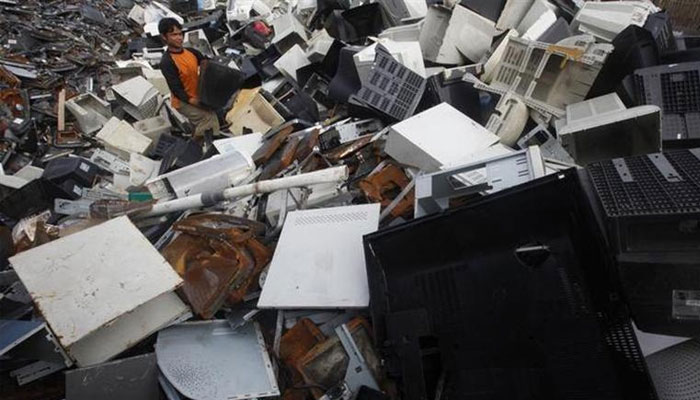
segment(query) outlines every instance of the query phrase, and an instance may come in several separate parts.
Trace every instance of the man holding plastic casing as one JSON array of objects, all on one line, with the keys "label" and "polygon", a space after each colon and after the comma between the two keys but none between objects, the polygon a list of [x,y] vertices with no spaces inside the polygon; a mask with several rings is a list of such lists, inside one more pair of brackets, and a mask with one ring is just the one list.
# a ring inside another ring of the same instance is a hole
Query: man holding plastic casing
[{"label": "man holding plastic casing", "polygon": [[161,59],[160,67],[171,91],[173,107],[188,118],[195,126],[195,140],[202,142],[206,134],[212,135],[220,130],[218,118],[215,112],[206,109],[201,105],[198,97],[199,67],[208,60],[197,50],[183,47],[184,36],[181,24],[173,18],[164,18],[159,23],[159,32],[162,39],[167,45],[167,51]]}]

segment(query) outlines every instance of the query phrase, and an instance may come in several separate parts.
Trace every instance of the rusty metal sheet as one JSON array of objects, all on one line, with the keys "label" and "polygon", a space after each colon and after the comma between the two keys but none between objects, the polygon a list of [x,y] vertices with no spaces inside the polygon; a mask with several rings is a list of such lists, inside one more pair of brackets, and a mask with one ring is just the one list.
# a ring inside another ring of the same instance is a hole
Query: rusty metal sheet
[{"label": "rusty metal sheet", "polygon": [[250,289],[255,284],[260,273],[271,257],[269,250],[254,238],[255,232],[261,231],[258,223],[222,214],[199,214],[185,219],[174,224],[173,229],[181,234],[164,248],[162,253],[178,274],[184,278],[183,292],[196,314],[207,319],[212,317],[224,303],[235,304],[241,302]]},{"label": "rusty metal sheet", "polygon": [[[387,207],[403,190],[411,182],[405,174],[398,166],[389,164],[377,172],[370,175],[359,183],[360,188],[371,201],[381,203],[382,208]],[[401,200],[391,212],[391,215],[395,217],[405,216],[409,217],[413,214],[414,194],[413,190]]]},{"label": "rusty metal sheet", "polygon": [[319,139],[321,131],[318,127],[309,133],[304,136],[298,146],[296,152],[294,156],[294,160],[301,162],[311,155],[314,149],[319,143]]},{"label": "rusty metal sheet", "polygon": [[281,339],[280,350],[280,357],[290,367],[296,368],[301,358],[305,355],[316,345],[326,340],[326,338],[317,326],[309,318],[303,318],[293,327],[284,334]]},{"label": "rusty metal sheet", "polygon": [[291,164],[301,139],[298,137],[290,137],[282,148],[271,159],[267,161],[259,178],[261,180],[266,180],[272,178]]},{"label": "rusty metal sheet", "polygon": [[371,143],[373,136],[371,135],[367,135],[362,137],[361,137],[354,141],[345,145],[339,147],[333,150],[325,155],[332,161],[339,161],[355,153]]},{"label": "rusty metal sheet", "polygon": [[282,145],[290,134],[293,132],[294,128],[293,126],[289,126],[284,128],[273,137],[265,142],[253,155],[253,160],[256,165],[259,166],[267,162],[276,152]]},{"label": "rusty metal sheet", "polygon": [[[342,382],[348,365],[348,357],[338,337],[334,336],[316,345],[298,361],[297,367],[307,384],[330,388]],[[347,324],[348,330],[363,355],[368,366],[376,379],[380,376],[380,361],[373,348],[373,343],[369,334],[370,330],[368,323],[362,318],[356,318]],[[322,394],[316,389],[311,392],[317,397]]]}]

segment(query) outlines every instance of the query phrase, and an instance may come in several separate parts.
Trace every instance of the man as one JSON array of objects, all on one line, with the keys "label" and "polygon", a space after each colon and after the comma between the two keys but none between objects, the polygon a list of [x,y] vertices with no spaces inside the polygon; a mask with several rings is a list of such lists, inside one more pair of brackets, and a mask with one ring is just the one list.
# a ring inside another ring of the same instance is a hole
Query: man
[{"label": "man", "polygon": [[181,24],[173,18],[164,18],[159,23],[159,32],[168,49],[161,59],[160,67],[171,91],[173,107],[188,118],[195,126],[195,140],[202,142],[206,131],[212,134],[217,133],[220,128],[217,115],[213,112],[205,109],[200,105],[198,95],[199,69],[200,65],[207,60],[198,50],[183,47],[184,36]]}]

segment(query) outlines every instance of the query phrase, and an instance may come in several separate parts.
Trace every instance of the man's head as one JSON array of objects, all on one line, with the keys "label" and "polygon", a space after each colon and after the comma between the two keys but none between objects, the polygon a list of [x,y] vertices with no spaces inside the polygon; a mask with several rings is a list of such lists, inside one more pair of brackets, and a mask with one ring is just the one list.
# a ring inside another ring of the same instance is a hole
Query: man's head
[{"label": "man's head", "polygon": [[178,50],[182,49],[183,45],[184,36],[182,30],[182,26],[176,19],[172,18],[163,18],[159,23],[159,32],[162,39],[169,48],[173,50]]}]

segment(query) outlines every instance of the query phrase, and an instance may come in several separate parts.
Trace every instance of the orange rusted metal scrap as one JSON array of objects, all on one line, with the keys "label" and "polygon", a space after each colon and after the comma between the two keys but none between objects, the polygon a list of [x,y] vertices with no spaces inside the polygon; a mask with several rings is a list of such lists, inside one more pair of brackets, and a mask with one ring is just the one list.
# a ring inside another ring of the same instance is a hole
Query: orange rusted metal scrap
[{"label": "orange rusted metal scrap", "polygon": [[203,318],[211,318],[225,302],[231,305],[241,302],[246,294],[255,286],[262,270],[271,260],[271,251],[254,237],[260,232],[260,226],[254,222],[222,214],[209,213],[191,216],[173,225],[173,229],[181,234],[163,249],[162,254],[175,270],[184,280],[183,292],[196,314]]}]

